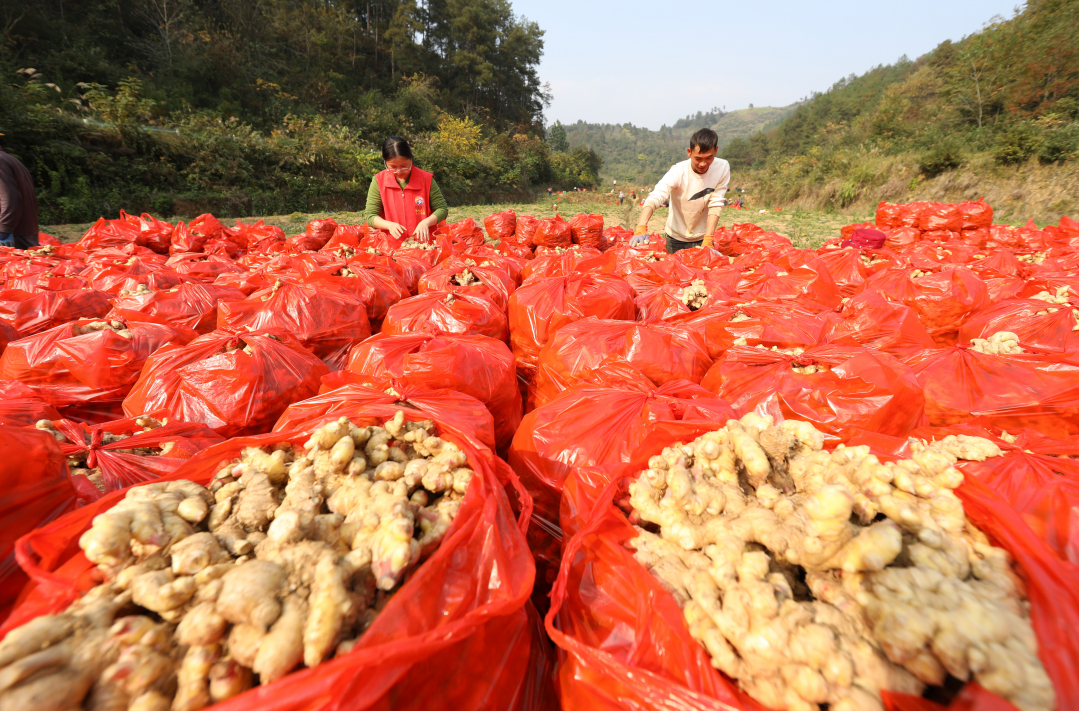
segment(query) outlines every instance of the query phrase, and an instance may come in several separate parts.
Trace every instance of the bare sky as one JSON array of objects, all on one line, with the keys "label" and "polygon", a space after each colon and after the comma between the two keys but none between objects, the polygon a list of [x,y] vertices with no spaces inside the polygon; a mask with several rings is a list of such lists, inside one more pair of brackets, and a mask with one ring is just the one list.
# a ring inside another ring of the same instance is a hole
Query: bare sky
[{"label": "bare sky", "polygon": [[852,73],[861,74],[876,65],[892,63],[905,54],[914,60],[946,39],[957,40],[980,29],[994,15],[1012,16],[1018,0],[907,0],[903,2],[871,0],[755,0],[702,2],[697,0],[600,2],[589,0],[511,0],[515,13],[537,22],[546,31],[544,56],[540,68],[541,81],[550,82],[554,98],[546,113],[547,121],[629,123],[654,129],[686,115],[717,106],[732,110],[749,106],[784,106],[830,86],[837,80]]}]

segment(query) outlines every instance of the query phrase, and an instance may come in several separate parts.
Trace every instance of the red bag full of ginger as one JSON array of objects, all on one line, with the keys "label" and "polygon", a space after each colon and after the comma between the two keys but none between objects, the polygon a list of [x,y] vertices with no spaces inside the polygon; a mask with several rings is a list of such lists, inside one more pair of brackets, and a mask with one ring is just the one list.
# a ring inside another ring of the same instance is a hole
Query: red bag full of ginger
[{"label": "red bag full of ginger", "polygon": [[[456,516],[437,549],[410,569],[406,581],[378,607],[379,614],[352,648],[312,668],[301,668],[272,682],[208,707],[214,711],[238,711],[255,708],[267,711],[332,711],[343,709],[419,708],[446,703],[462,708],[539,708],[543,674],[549,663],[534,611],[527,603],[535,572],[523,535],[532,505],[510,469],[487,450],[443,423],[435,421],[437,434],[461,448],[473,476]],[[29,591],[2,633],[42,614],[59,613],[95,583],[92,566],[76,545],[95,517],[116,505],[126,492],[116,492],[37,531],[20,542],[19,557],[38,587]],[[208,486],[223,466],[238,458],[245,447],[303,446],[319,421],[306,430],[234,439],[203,451],[162,482],[185,480]],[[402,408],[372,406],[356,414],[356,426],[382,424]],[[426,419],[425,413],[405,410],[406,419]],[[506,488],[521,513],[514,515]]]},{"label": "red bag full of ginger", "polygon": [[329,372],[327,366],[291,335],[277,329],[229,331],[220,329],[197,338],[186,345],[163,348],[151,356],[123,404],[127,416],[158,412],[172,420],[203,423],[226,437],[230,437],[267,432],[289,404],[317,394],[321,378]]},{"label": "red bag full of ginger", "polygon": [[920,384],[909,367],[888,354],[860,347],[822,345],[801,350],[777,351],[741,346],[732,347],[708,372],[700,384],[734,407],[739,416],[752,412],[770,415],[776,421],[791,419],[810,422],[820,431],[843,438],[849,429],[854,428],[900,436],[928,423]]},{"label": "red bag full of ginger", "polygon": [[[483,402],[494,419],[496,443],[500,449],[507,447],[521,420],[522,403],[516,380],[513,355],[503,341],[476,335],[434,335],[426,333],[379,334],[356,346],[350,355],[346,370],[375,378],[384,387],[447,389],[463,393]],[[323,382],[328,386],[337,387],[348,382],[347,373],[330,375]]]}]

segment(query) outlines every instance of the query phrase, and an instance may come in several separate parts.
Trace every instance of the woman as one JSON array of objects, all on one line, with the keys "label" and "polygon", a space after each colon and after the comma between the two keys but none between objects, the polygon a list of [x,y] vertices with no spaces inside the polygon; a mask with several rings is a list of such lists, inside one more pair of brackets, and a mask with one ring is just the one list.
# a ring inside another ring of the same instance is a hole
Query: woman
[{"label": "woman", "polygon": [[448,217],[448,206],[432,174],[415,167],[410,146],[404,138],[390,135],[383,143],[382,154],[387,169],[373,176],[366,203],[365,216],[368,226],[388,231],[393,238],[401,240],[410,237],[426,242],[433,227]]}]

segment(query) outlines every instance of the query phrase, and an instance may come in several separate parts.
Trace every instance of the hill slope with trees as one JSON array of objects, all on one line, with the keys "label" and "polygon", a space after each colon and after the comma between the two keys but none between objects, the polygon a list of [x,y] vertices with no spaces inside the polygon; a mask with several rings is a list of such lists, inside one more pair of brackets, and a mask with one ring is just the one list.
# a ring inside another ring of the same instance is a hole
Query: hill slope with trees
[{"label": "hill slope with trees", "polygon": [[652,183],[659,179],[673,163],[684,160],[688,137],[699,128],[710,127],[718,132],[720,139],[720,155],[724,154],[725,146],[735,138],[749,136],[778,124],[796,108],[792,106],[782,108],[760,107],[727,112],[717,109],[681,118],[671,126],[664,125],[658,130],[637,127],[631,124],[597,124],[581,121],[563,126],[555,125],[564,130],[570,147],[586,147],[596,152],[603,160],[602,179],[607,184],[613,179],[643,183]]},{"label": "hill slope with trees", "polygon": [[996,18],[979,31],[957,42],[945,41],[928,54],[843,79],[826,92],[814,96],[778,126],[730,142],[725,153],[735,170],[747,171],[757,185],[760,199],[771,204],[845,208],[855,204],[871,206],[882,200],[989,198],[1006,211],[1034,215],[1046,220],[1079,210],[1079,39],[1079,0],[1031,0],[1011,18]]},{"label": "hill slope with trees", "polygon": [[340,0],[261,0],[63,0],[59,2],[7,4],[0,8],[0,130],[4,148],[24,160],[36,178],[44,222],[82,221],[123,208],[179,215],[209,209],[226,216],[362,206],[370,176],[382,166],[376,149],[387,134],[404,135],[415,143],[418,164],[436,173],[451,203],[523,197],[541,185],[594,184],[600,161],[586,150],[552,152],[544,137],[543,111],[550,99],[536,72],[543,50],[543,29],[514,13],[508,0]]}]

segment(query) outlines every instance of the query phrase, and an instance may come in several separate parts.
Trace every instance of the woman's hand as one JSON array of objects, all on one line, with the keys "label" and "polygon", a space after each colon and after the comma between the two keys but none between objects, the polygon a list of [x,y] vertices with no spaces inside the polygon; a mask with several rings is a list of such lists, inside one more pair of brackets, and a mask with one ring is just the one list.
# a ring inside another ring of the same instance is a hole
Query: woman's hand
[{"label": "woman's hand", "polygon": [[395,239],[400,239],[405,231],[405,227],[397,223],[387,222],[385,228],[391,235]]},{"label": "woman's hand", "polygon": [[413,231],[412,236],[415,240],[422,242],[426,242],[429,240],[430,228],[433,223],[431,222],[430,217],[420,222]]}]

